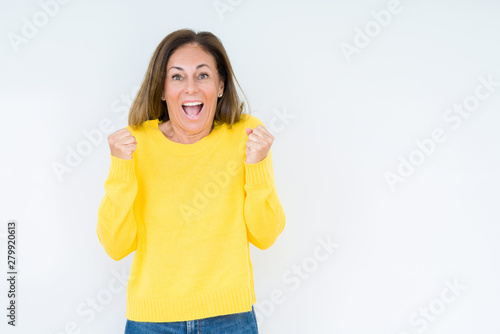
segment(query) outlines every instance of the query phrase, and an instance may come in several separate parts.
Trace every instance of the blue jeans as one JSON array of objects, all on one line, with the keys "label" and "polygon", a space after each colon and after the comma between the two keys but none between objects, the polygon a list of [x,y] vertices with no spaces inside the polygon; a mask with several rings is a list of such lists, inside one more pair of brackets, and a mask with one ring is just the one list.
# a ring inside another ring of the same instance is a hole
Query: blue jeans
[{"label": "blue jeans", "polygon": [[258,328],[254,308],[252,304],[252,311],[217,316],[188,321],[170,322],[138,322],[127,319],[125,330],[125,334],[202,334],[209,334],[213,333],[222,334],[258,334]]}]

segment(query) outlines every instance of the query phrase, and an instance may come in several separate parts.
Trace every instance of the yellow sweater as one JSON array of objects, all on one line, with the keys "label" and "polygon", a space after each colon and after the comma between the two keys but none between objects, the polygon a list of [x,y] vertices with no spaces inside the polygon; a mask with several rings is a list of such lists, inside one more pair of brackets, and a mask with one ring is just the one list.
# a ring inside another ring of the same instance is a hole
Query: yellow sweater
[{"label": "yellow sweater", "polygon": [[254,289],[253,271],[248,242],[263,250],[271,246],[283,230],[286,218],[275,187],[271,152],[260,162],[252,164],[245,163],[246,129],[265,124],[253,115],[243,114],[241,120],[229,129],[226,124],[216,125],[210,134],[193,144],[176,143],[166,138],[158,127],[159,119],[146,121],[135,130],[126,126],[138,143],[130,161],[111,156],[110,170],[104,185],[105,193],[98,210],[97,235],[108,256],[117,261],[135,251],[127,288],[126,318],[135,321],[160,322],[185,321],[227,314],[250,311],[256,301]]}]

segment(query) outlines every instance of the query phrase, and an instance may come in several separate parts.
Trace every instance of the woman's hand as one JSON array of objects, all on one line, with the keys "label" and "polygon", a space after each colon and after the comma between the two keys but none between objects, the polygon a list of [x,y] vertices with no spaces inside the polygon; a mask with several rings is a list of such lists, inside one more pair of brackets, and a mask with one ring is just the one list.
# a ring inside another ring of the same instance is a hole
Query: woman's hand
[{"label": "woman's hand", "polygon": [[111,155],[121,159],[129,160],[132,159],[132,153],[136,150],[137,144],[135,137],[131,135],[130,131],[126,127],[113,133],[108,136],[108,141],[111,153]]},{"label": "woman's hand", "polygon": [[249,138],[246,144],[246,158],[245,162],[251,164],[257,163],[261,161],[266,157],[275,137],[262,125],[258,125],[255,129],[246,128],[246,132]]}]

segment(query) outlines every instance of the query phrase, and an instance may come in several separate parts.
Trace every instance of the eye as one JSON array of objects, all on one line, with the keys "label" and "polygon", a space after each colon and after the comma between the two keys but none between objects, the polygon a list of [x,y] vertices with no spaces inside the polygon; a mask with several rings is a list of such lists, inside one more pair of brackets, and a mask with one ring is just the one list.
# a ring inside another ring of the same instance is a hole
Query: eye
[{"label": "eye", "polygon": [[172,79],[177,80],[176,78],[179,78],[180,81],[180,75],[176,74],[172,76]]},{"label": "eye", "polygon": [[208,74],[207,73],[204,73],[200,74],[200,77],[208,78]]}]

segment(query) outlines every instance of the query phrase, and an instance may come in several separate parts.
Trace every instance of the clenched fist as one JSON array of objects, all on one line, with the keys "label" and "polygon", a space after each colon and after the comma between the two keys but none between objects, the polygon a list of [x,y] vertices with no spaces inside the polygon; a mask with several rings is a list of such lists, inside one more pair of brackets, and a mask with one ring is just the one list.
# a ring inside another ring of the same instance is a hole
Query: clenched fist
[{"label": "clenched fist", "polygon": [[248,136],[248,140],[246,143],[246,157],[245,162],[251,164],[257,163],[263,160],[267,155],[269,151],[274,140],[274,136],[262,125],[258,125],[255,129],[246,128],[246,132]]},{"label": "clenched fist", "polygon": [[137,144],[135,137],[131,135],[130,131],[126,127],[113,133],[108,136],[108,141],[112,157],[113,156],[122,159],[128,160],[132,159],[132,153],[136,150]]}]

